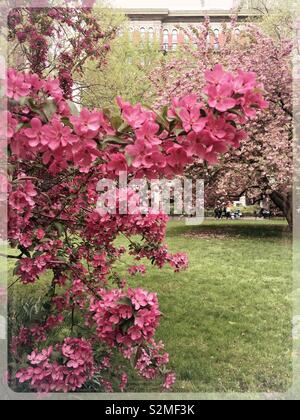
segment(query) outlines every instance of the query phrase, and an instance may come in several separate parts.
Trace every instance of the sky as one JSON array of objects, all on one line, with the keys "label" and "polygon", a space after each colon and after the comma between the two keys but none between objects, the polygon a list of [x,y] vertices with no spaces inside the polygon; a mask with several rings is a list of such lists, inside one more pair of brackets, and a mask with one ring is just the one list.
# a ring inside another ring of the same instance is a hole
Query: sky
[{"label": "sky", "polygon": [[[202,9],[201,0],[110,0],[110,3],[114,6],[120,8],[164,8],[172,10],[197,10]],[[221,9],[225,10],[227,9],[231,9],[233,5],[233,0],[205,0],[205,9]]]}]

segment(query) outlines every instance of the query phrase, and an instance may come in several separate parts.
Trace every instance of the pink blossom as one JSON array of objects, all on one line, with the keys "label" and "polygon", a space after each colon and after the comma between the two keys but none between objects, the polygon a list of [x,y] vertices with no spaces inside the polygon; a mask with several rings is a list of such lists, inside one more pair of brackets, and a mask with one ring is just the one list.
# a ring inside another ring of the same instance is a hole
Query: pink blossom
[{"label": "pink blossom", "polygon": [[140,329],[141,328],[135,327],[131,327],[128,331],[128,333],[132,341],[135,342],[135,341],[138,342],[142,337],[142,333]]},{"label": "pink blossom", "polygon": [[223,84],[220,86],[209,86],[208,90],[207,91],[209,99],[208,102],[210,106],[211,107],[216,109],[221,112],[224,112],[235,107],[237,102],[236,101],[232,96],[233,94],[233,88],[232,84]]},{"label": "pink blossom", "polygon": [[28,180],[29,181],[22,182],[17,190],[11,192],[9,196],[9,202],[10,206],[19,212],[24,213],[28,208],[32,208],[36,205],[34,199],[37,195],[38,194],[33,183],[32,182]]},{"label": "pink blossom", "polygon": [[100,154],[97,147],[97,143],[93,140],[88,138],[84,140],[81,137],[78,141],[74,139],[75,143],[73,143],[69,154],[70,160],[73,160],[75,165],[77,165],[82,173],[88,173],[92,165]]},{"label": "pink blossom", "polygon": [[139,266],[133,266],[128,269],[129,274],[133,276],[138,275],[136,274],[140,274],[145,275],[146,273],[146,267],[143,265]]},{"label": "pink blossom", "polygon": [[162,143],[160,139],[157,136],[157,135],[159,131],[159,125],[154,121],[150,119],[147,119],[141,126],[141,127],[136,130],[136,136],[138,140],[140,140],[144,141],[145,146],[150,148],[153,146],[158,145]]},{"label": "pink blossom", "polygon": [[229,82],[231,82],[232,78],[231,74],[224,71],[223,67],[221,64],[217,64],[212,70],[207,70],[205,73],[205,78],[207,82],[217,85],[220,84],[226,84]]},{"label": "pink blossom", "polygon": [[176,375],[173,373],[168,373],[165,378],[165,381],[163,387],[166,390],[170,390],[176,381]]},{"label": "pink blossom", "polygon": [[42,229],[38,229],[36,233],[36,235],[37,239],[42,240],[45,236],[46,234],[44,230]]},{"label": "pink blossom", "polygon": [[24,129],[24,133],[29,140],[28,143],[32,148],[36,147],[40,144],[42,145],[46,145],[48,141],[44,138],[44,134],[42,128],[42,123],[40,119],[38,118],[33,118],[31,121],[31,128]]},{"label": "pink blossom", "polygon": [[53,350],[53,347],[48,347],[50,348],[44,349],[40,352],[42,353],[38,353],[37,351],[32,352],[28,357],[29,362],[33,365],[38,365],[44,362],[49,359],[49,358],[52,354]]},{"label": "pink blossom", "polygon": [[23,73],[19,73],[14,69],[9,69],[8,71],[7,90],[7,94],[8,98],[18,101],[23,97],[25,97],[29,95],[31,86],[30,84],[25,82],[24,74]]},{"label": "pink blossom", "polygon": [[[28,357],[29,367],[24,368],[17,372],[16,377],[20,383],[29,382],[31,388],[39,392],[70,392],[81,388],[88,380],[92,378],[95,369],[91,345],[86,340],[74,338],[66,338],[62,345],[57,345],[55,350],[59,353],[57,360],[51,360],[54,356],[52,347],[45,348],[39,354],[36,350]],[[60,357],[63,361],[62,357],[67,361],[58,363]]]},{"label": "pink blossom", "polygon": [[108,172],[109,171],[116,173],[114,174],[118,174],[121,172],[126,172],[128,168],[127,162],[125,157],[123,154],[119,153],[118,153],[110,156],[110,161],[107,165]]},{"label": "pink blossom", "polygon": [[167,161],[168,165],[172,167],[175,173],[177,173],[181,172],[183,167],[184,167],[189,163],[191,163],[190,157],[189,157],[187,152],[182,146],[175,144],[168,148],[167,151],[168,152]]},{"label": "pink blossom", "polygon": [[71,146],[78,141],[77,136],[73,135],[71,129],[68,127],[63,125],[58,119],[53,119],[50,125],[45,125],[42,130],[44,138],[44,140],[51,151],[57,151],[61,147],[65,147],[69,145]]},{"label": "pink blossom", "polygon": [[155,120],[155,116],[154,115],[151,111],[147,111],[143,110],[141,105],[139,104],[133,106],[129,103],[125,102],[123,102],[121,98],[118,98],[118,104],[122,112],[122,115],[124,119],[132,128],[137,129],[141,128],[148,120]]},{"label": "pink blossom", "polygon": [[[14,118],[13,117],[12,115],[8,110],[7,115],[7,138],[10,139],[13,137],[16,131],[16,129],[18,125],[18,120]],[[2,135],[4,138],[4,133]],[[5,118],[4,115],[3,118]]]},{"label": "pink blossom", "polygon": [[124,392],[126,388],[128,381],[128,375],[126,373],[122,373],[121,378],[120,388],[121,392]]},{"label": "pink blossom", "polygon": [[233,80],[233,86],[234,92],[243,95],[252,90],[256,87],[257,83],[256,78],[256,73],[252,72],[245,72],[241,70],[238,70],[238,75]]},{"label": "pink blossom", "polygon": [[84,108],[81,112],[79,116],[74,116],[70,118],[70,120],[74,126],[75,131],[77,135],[81,136],[85,136],[87,138],[95,138],[98,133],[103,121],[103,115],[97,111],[91,112]]},{"label": "pink blossom", "polygon": [[57,101],[61,101],[63,97],[63,93],[58,79],[49,79],[44,83],[43,88],[45,91],[46,92]]}]

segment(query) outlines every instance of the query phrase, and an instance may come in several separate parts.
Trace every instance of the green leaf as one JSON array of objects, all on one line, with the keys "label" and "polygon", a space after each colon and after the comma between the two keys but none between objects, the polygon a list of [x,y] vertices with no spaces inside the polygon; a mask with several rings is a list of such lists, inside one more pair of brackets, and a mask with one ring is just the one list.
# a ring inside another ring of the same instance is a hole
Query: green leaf
[{"label": "green leaf", "polygon": [[18,262],[17,262],[14,268],[13,272],[13,276],[17,276],[18,275],[18,271],[20,267],[20,263]]},{"label": "green leaf", "polygon": [[24,246],[20,245],[19,244],[18,248],[26,257],[31,258],[31,255],[29,251]]},{"label": "green leaf", "polygon": [[59,223],[61,222],[56,222],[55,221],[54,226],[56,229],[60,237],[61,236],[62,236],[64,232],[64,228],[63,224]]},{"label": "green leaf", "polygon": [[131,167],[134,160],[134,158],[126,153],[125,156],[128,166]]},{"label": "green leaf", "polygon": [[69,107],[72,114],[72,115],[77,116],[81,113],[80,112],[78,108],[75,103],[69,100],[67,100],[67,103]]},{"label": "green leaf", "polygon": [[20,106],[24,106],[28,104],[29,104],[29,98],[27,97],[22,97],[21,99],[20,97],[19,104]]},{"label": "green leaf", "polygon": [[169,107],[168,106],[164,106],[162,109],[162,110],[161,114],[164,119],[167,119]]},{"label": "green leaf", "polygon": [[120,324],[120,327],[124,335],[125,334],[126,334],[128,330],[133,324],[134,323],[130,320],[128,320],[124,321],[124,322]]},{"label": "green leaf", "polygon": [[112,110],[109,108],[103,108],[102,111],[104,115],[110,119],[111,118]]},{"label": "green leaf", "polygon": [[177,128],[179,129],[175,129],[174,132],[174,133],[176,136],[177,137],[181,135],[182,135],[186,134],[185,130],[181,128]]},{"label": "green leaf", "polygon": [[130,131],[131,129],[131,127],[127,124],[129,123],[124,122],[119,126],[118,131],[120,133],[126,133]]},{"label": "green leaf", "polygon": [[119,127],[123,124],[123,120],[120,115],[119,117],[118,115],[116,116],[112,116],[110,120],[112,125],[115,130],[119,130]]},{"label": "green leaf", "polygon": [[43,111],[46,116],[49,122],[51,120],[53,116],[57,111],[57,106],[54,100],[48,100],[43,106]]},{"label": "green leaf", "polygon": [[122,140],[121,138],[114,136],[106,136],[103,142],[105,144],[113,144],[124,145],[128,145],[128,141]]},{"label": "green leaf", "polygon": [[124,297],[120,299],[119,302],[121,304],[129,306],[132,306],[132,302],[130,298],[126,297]]},{"label": "green leaf", "polygon": [[65,126],[67,126],[73,129],[74,128],[72,123],[70,121],[68,117],[65,117],[61,119],[61,120]]}]

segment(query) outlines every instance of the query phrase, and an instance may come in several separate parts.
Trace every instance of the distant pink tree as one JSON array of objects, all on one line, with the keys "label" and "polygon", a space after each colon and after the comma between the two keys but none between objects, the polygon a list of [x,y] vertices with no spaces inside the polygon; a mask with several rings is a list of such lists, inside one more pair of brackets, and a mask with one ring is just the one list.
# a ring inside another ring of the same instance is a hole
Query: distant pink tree
[{"label": "distant pink tree", "polygon": [[[215,165],[209,166],[200,162],[193,164],[189,169],[189,173],[196,177],[204,177],[206,184],[206,204],[213,207],[219,198],[226,200],[245,192],[256,201],[268,197],[284,213],[290,226],[292,225],[292,175],[293,147],[292,68],[291,57],[292,41],[288,39],[277,41],[266,35],[257,26],[247,25],[242,29],[238,29],[234,20],[229,28],[224,26],[223,36],[217,41],[209,28],[209,19],[202,26],[187,32],[191,39],[191,43],[183,47],[181,58],[172,58],[164,65],[153,72],[152,79],[159,98],[157,103],[160,107],[172,97],[179,96],[184,92],[197,92],[205,83],[203,76],[205,68],[211,68],[217,63],[222,63],[227,70],[234,71],[241,67],[244,71],[255,72],[259,81],[264,84],[265,95],[269,103],[268,109],[258,113],[254,119],[247,126],[248,138],[236,149],[232,149],[221,157]],[[218,94],[218,101],[226,101],[226,90]]]}]

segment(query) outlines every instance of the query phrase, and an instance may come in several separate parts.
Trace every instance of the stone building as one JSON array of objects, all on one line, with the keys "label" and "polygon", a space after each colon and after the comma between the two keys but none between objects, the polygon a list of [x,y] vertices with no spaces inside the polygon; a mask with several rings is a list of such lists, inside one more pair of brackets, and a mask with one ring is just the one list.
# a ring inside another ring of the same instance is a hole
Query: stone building
[{"label": "stone building", "polygon": [[[127,15],[130,20],[130,30],[132,34],[132,39],[136,42],[159,40],[164,51],[170,51],[175,50],[179,44],[186,42],[190,42],[189,38],[181,28],[187,28],[198,24],[204,21],[206,17],[210,17],[211,27],[213,35],[211,41],[212,45],[216,48],[225,41],[222,35],[222,29],[225,22],[229,23],[234,10],[240,8],[238,15],[238,19],[241,24],[247,20],[254,14],[250,10],[252,0],[148,0],[114,0],[113,4],[116,8],[120,8]],[[239,28],[235,30],[239,33]]]}]

